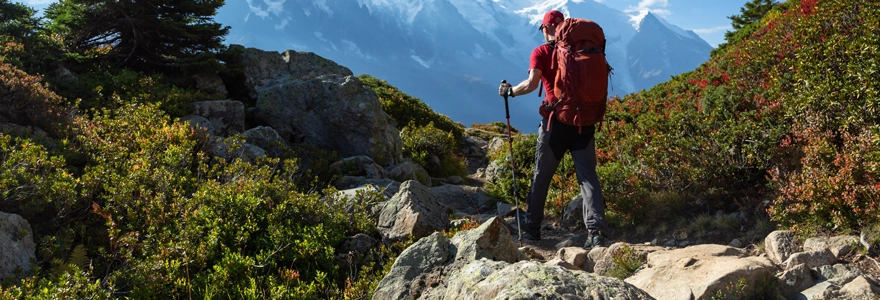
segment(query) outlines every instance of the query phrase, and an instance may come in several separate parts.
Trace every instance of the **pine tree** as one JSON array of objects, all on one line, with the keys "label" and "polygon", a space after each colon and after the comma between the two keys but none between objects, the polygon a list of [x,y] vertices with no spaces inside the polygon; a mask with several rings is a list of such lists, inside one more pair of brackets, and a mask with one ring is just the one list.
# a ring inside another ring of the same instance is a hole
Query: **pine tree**
[{"label": "pine tree", "polygon": [[98,56],[124,67],[142,71],[170,71],[199,69],[215,61],[214,54],[223,47],[222,42],[223,38],[228,32],[228,26],[223,26],[212,20],[218,8],[225,4],[223,0],[62,0],[51,5],[46,12],[46,17],[51,21],[47,25],[48,31],[64,37],[64,43],[68,51],[85,56]]},{"label": "pine tree", "polygon": [[740,8],[741,14],[727,17],[732,21],[732,26],[736,31],[748,25],[761,20],[766,13],[770,11],[778,2],[771,0],[753,0],[750,2],[746,3],[744,7]]},{"label": "pine tree", "polygon": [[732,22],[732,26],[734,30],[726,32],[725,39],[728,43],[735,43],[740,41],[745,37],[751,34],[754,30],[758,28],[759,22],[768,12],[778,5],[779,2],[772,0],[753,0],[750,2],[746,3],[744,7],[740,8],[741,14],[737,15],[733,15],[728,17]]},{"label": "pine tree", "polygon": [[9,38],[19,39],[27,39],[35,34],[38,26],[38,20],[34,18],[34,10],[20,3],[12,3],[8,0],[0,0],[0,36],[5,36]]}]

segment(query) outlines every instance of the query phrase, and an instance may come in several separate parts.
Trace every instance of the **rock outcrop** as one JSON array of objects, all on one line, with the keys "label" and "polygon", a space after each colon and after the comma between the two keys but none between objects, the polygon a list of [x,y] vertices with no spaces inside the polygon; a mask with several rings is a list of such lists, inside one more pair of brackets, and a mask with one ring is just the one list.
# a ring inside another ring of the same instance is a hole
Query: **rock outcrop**
[{"label": "rock outcrop", "polygon": [[377,226],[384,240],[389,242],[405,240],[410,237],[416,240],[429,235],[436,231],[441,231],[445,229],[449,222],[445,207],[440,204],[429,188],[415,181],[410,180],[402,184],[398,193],[384,205],[379,218]]},{"label": "rock outcrop", "polygon": [[33,232],[29,223],[19,215],[0,212],[0,279],[8,278],[17,274],[26,275],[32,268],[32,263],[35,258],[35,254],[36,246],[33,239]]},{"label": "rock outcrop", "polygon": [[383,166],[395,165],[402,160],[402,144],[395,122],[382,108],[375,93],[364,85],[346,68],[312,53],[303,53],[290,50],[280,53],[249,48],[240,50],[246,78],[246,84],[257,104],[256,118],[259,122],[274,128],[285,142],[310,144],[322,149],[335,151],[344,157],[367,155]]}]

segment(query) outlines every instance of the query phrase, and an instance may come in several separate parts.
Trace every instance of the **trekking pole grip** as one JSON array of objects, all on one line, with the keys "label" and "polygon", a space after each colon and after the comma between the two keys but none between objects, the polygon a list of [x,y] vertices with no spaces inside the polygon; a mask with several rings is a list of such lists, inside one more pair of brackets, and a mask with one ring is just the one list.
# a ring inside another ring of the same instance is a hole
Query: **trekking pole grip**
[{"label": "trekking pole grip", "polygon": [[[508,120],[510,117],[508,101],[508,95],[506,92],[503,96],[505,101],[505,105],[506,117]],[[502,84],[506,84],[507,82],[506,80],[502,80]]]}]

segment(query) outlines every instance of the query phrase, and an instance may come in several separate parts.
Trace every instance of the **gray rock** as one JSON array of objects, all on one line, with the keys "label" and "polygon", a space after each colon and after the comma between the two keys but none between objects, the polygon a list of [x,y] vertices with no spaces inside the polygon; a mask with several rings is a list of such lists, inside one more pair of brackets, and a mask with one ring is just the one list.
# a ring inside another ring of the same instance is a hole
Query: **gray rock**
[{"label": "gray rock", "polygon": [[804,251],[816,251],[826,249],[830,250],[833,255],[839,259],[841,259],[854,251],[859,242],[859,238],[855,236],[837,236],[835,237],[815,237],[807,239],[804,243]]},{"label": "gray rock", "polygon": [[777,264],[783,264],[788,258],[792,254],[802,251],[802,247],[799,242],[794,232],[781,230],[772,232],[765,238],[764,242],[765,250],[770,260]]},{"label": "gray rock", "polygon": [[727,245],[736,248],[742,248],[743,246],[742,242],[738,239],[734,239]]},{"label": "gray rock", "polygon": [[308,81],[287,81],[258,88],[257,100],[258,118],[277,130],[285,141],[296,143],[306,143],[325,150],[335,151],[344,157],[364,155],[370,157],[382,166],[394,165],[402,160],[402,143],[395,122],[382,108],[375,93],[366,87],[354,76],[325,75]]},{"label": "gray rock", "polygon": [[864,277],[862,276],[856,278],[842,287],[832,286],[826,289],[820,294],[813,297],[812,300],[864,300],[877,299],[880,295],[880,288]]},{"label": "gray rock", "polygon": [[196,87],[201,90],[211,93],[219,97],[226,97],[228,92],[225,85],[220,77],[215,73],[199,73],[192,77],[196,83]]},{"label": "gray rock", "polygon": [[389,272],[379,283],[373,295],[373,299],[414,299],[419,297],[429,281],[433,282],[439,280],[434,274],[434,270],[443,266],[452,255],[450,251],[452,246],[448,238],[441,233],[437,232],[419,240],[402,252],[394,262]]},{"label": "gray rock", "polygon": [[[747,289],[756,289],[763,283],[773,279],[775,275],[776,267],[769,259],[749,256],[746,250],[720,245],[696,245],[690,247],[666,251],[656,251],[647,255],[647,265],[625,281],[647,292],[657,299],[681,300],[690,299],[707,299],[717,292],[731,286],[735,286],[741,280],[745,280]],[[747,295],[757,290],[745,290]]]},{"label": "gray rock", "polygon": [[589,251],[581,247],[568,247],[566,248],[562,248],[557,251],[556,258],[566,262],[572,265],[577,267],[582,270],[588,269]]},{"label": "gray rock", "polygon": [[491,219],[479,227],[475,229],[459,232],[453,237],[451,241],[455,246],[457,250],[456,257],[456,262],[463,261],[462,265],[484,258],[511,263],[525,259],[524,254],[517,250],[514,240],[501,218],[496,217]]},{"label": "gray rock", "polygon": [[444,180],[450,184],[456,185],[460,185],[465,183],[465,181],[462,177],[458,176],[449,176]]},{"label": "gray rock", "polygon": [[193,103],[193,115],[202,116],[209,120],[213,129],[210,133],[218,136],[225,137],[244,132],[245,128],[245,112],[244,105],[241,101],[227,100],[218,100],[214,101],[202,101]]},{"label": "gray rock", "polygon": [[469,214],[479,214],[479,207],[483,206],[492,201],[491,197],[479,188],[467,186],[449,185],[445,185],[431,188],[431,190],[437,198],[440,203],[446,207],[460,213]]},{"label": "gray rock", "polygon": [[344,176],[341,180],[337,181],[336,186],[338,189],[343,190],[358,188],[367,186],[371,186],[383,191],[384,196],[389,200],[400,191],[401,183],[390,179],[370,179],[360,176]]},{"label": "gray rock", "polygon": [[599,276],[580,271],[573,271],[562,267],[548,265],[535,261],[521,261],[514,264],[498,263],[491,263],[484,261],[475,261],[461,269],[461,271],[451,276],[449,287],[429,292],[423,299],[590,299],[641,300],[654,299],[648,294],[629,284],[618,279]]},{"label": "gray rock", "polygon": [[583,271],[582,269],[566,261],[562,260],[558,258],[554,258],[544,263],[545,265],[561,267],[570,270],[579,271]]},{"label": "gray rock", "polygon": [[325,75],[336,74],[344,76],[353,76],[352,72],[347,68],[313,53],[306,52],[286,51],[282,53],[271,51],[265,51],[254,48],[246,48],[240,45],[231,45],[230,50],[240,51],[246,80],[245,84],[249,90],[251,98],[256,98],[256,88],[288,81],[304,81]]},{"label": "gray rock", "polygon": [[583,217],[583,196],[579,194],[572,199],[566,207],[560,222],[560,225],[573,230],[581,228],[585,228]]},{"label": "gray rock", "polygon": [[214,156],[226,159],[233,159],[238,158],[250,162],[254,162],[259,157],[266,156],[266,151],[259,147],[247,143],[237,146],[233,146],[229,140],[214,136],[209,138],[209,141],[207,147],[207,152]]},{"label": "gray rock", "polygon": [[68,69],[61,64],[59,62],[55,67],[54,71],[54,75],[56,79],[62,82],[68,83],[76,81],[78,79],[76,75],[74,74]]},{"label": "gray rock", "polygon": [[247,130],[243,134],[247,143],[257,146],[265,150],[270,157],[279,157],[284,153],[285,143],[281,138],[277,131],[270,127],[264,126],[260,126]]},{"label": "gray rock", "polygon": [[448,216],[444,207],[438,202],[430,189],[415,181],[410,180],[402,184],[399,191],[382,209],[377,226],[384,240],[390,242],[405,240],[411,236],[414,241],[429,235],[436,231],[441,231],[445,229],[449,222]]},{"label": "gray rock", "polygon": [[802,291],[814,285],[813,284],[813,280],[810,269],[804,264],[800,264],[790,269],[785,271],[781,274],[777,275],[777,281],[780,292],[785,298],[791,298]]},{"label": "gray rock", "polygon": [[359,270],[361,266],[374,262],[378,262],[381,256],[377,249],[379,242],[378,240],[365,234],[360,233],[356,235],[345,238],[341,244],[337,248],[335,256],[335,261],[338,266],[342,266],[346,270]]},{"label": "gray rock", "polygon": [[403,182],[409,180],[415,180],[430,188],[432,184],[431,177],[423,167],[408,160],[393,166],[386,167],[384,171],[387,177],[396,181]]},{"label": "gray rock", "polygon": [[800,264],[804,264],[811,269],[823,266],[835,264],[837,259],[827,248],[822,250],[805,252],[800,252],[792,254],[783,264],[786,270],[790,269]]},{"label": "gray rock", "polygon": [[827,265],[816,268],[817,278],[821,280],[826,280],[836,285],[844,285],[856,278],[865,275],[858,267],[842,264],[836,264],[832,266]]},{"label": "gray rock", "polygon": [[202,116],[192,115],[188,115],[180,118],[181,122],[186,123],[192,128],[199,130],[205,130],[206,133],[213,134],[214,130],[215,130],[211,121],[206,118]]},{"label": "gray rock", "polygon": [[504,217],[510,215],[515,209],[513,205],[507,203],[501,202],[497,202],[496,206],[497,208],[497,215],[500,216]]},{"label": "gray rock", "polygon": [[815,284],[811,287],[798,293],[789,299],[798,300],[811,300],[820,299],[826,290],[832,289],[832,290],[840,288],[833,286],[831,282],[826,281],[822,281]]},{"label": "gray rock", "polygon": [[33,268],[32,263],[35,259],[35,254],[36,246],[33,239],[33,232],[29,223],[19,215],[0,212],[0,279],[8,278],[16,274],[16,270],[19,270],[21,275],[27,275]]},{"label": "gray rock", "polygon": [[381,166],[377,164],[368,156],[355,156],[343,159],[330,165],[329,167],[334,173],[346,176],[363,176],[367,179],[381,179],[385,177],[384,170]]}]

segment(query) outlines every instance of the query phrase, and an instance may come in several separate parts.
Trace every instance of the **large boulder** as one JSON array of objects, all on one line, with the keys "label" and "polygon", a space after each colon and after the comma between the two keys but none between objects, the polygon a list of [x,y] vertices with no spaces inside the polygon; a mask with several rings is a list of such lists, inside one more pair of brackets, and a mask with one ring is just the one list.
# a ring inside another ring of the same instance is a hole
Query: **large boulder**
[{"label": "large boulder", "polygon": [[621,280],[568,269],[535,261],[522,261],[512,264],[484,259],[472,262],[450,276],[445,288],[437,288],[426,293],[421,299],[590,299],[641,300],[654,299],[647,293]]},{"label": "large boulder", "polygon": [[244,66],[245,82],[252,98],[256,98],[257,94],[256,90],[261,87],[289,81],[306,81],[323,75],[336,74],[344,76],[352,76],[353,74],[349,69],[330,60],[309,52],[300,52],[288,50],[281,53],[261,50],[256,48],[246,48],[240,45],[231,45],[229,50],[241,52],[241,62]]},{"label": "large boulder", "polygon": [[288,81],[259,88],[257,98],[258,118],[277,130],[283,140],[296,143],[300,142],[313,145],[321,149],[334,151],[345,157],[364,155],[372,158],[382,166],[394,165],[402,160],[402,144],[394,119],[384,112],[375,93],[363,85],[355,76],[327,75],[321,77],[305,81]]},{"label": "large boulder", "polygon": [[268,156],[273,157],[279,157],[284,154],[285,144],[276,130],[270,127],[264,126],[257,126],[259,127],[251,128],[243,133],[246,143],[254,145],[263,149],[266,151]]},{"label": "large boulder", "polygon": [[0,212],[0,279],[4,279],[16,275],[16,270],[20,271],[23,276],[32,269],[32,262],[35,258],[35,252],[36,246],[33,239],[33,232],[29,223],[19,215]]},{"label": "large boulder", "polygon": [[440,204],[429,188],[415,181],[410,180],[402,184],[399,191],[392,199],[387,202],[381,212],[377,226],[384,240],[389,241],[398,241],[405,240],[411,236],[414,241],[429,235],[436,231],[443,231],[450,222],[445,207]]},{"label": "large boulder", "polygon": [[517,249],[513,239],[509,231],[501,218],[496,217],[489,220],[477,228],[472,230],[464,231],[457,233],[451,241],[456,247],[456,262],[464,261],[466,263],[483,258],[511,263],[525,259],[525,256]]},{"label": "large boulder", "polygon": [[454,185],[445,185],[431,188],[432,191],[435,195],[440,203],[446,207],[452,209],[457,212],[469,215],[479,214],[479,208],[489,203],[493,199],[489,195],[477,187]]},{"label": "large boulder", "polygon": [[441,268],[451,256],[450,249],[452,245],[447,237],[441,233],[437,232],[416,242],[401,253],[392,265],[391,269],[379,283],[373,295],[373,299],[417,299],[428,284],[440,281],[434,269]]},{"label": "large boulder", "polygon": [[384,168],[386,177],[401,182],[411,180],[415,180],[428,187],[432,187],[432,180],[428,172],[421,166],[408,160],[407,160],[395,165]]},{"label": "large boulder", "polygon": [[255,116],[259,123],[267,125],[277,130],[283,140],[290,143],[306,143],[322,149],[338,152],[342,157],[367,155],[383,166],[389,166],[402,161],[402,143],[394,120],[383,110],[376,94],[364,85],[346,68],[312,53],[289,51],[281,53],[237,46],[233,46],[241,55],[245,76],[245,83],[256,102],[257,109]]},{"label": "large boulder", "polygon": [[241,101],[227,100],[217,100],[215,101],[202,101],[193,103],[193,115],[200,116],[206,118],[211,124],[209,133],[223,137],[227,137],[235,134],[244,132],[245,128],[245,110],[244,105]]},{"label": "large boulder", "polygon": [[802,246],[794,232],[783,230],[778,230],[770,233],[764,240],[765,252],[770,260],[777,264],[782,264],[793,254],[802,251]]},{"label": "large boulder", "polygon": [[768,259],[761,257],[749,257],[746,250],[720,245],[700,245],[668,251],[659,251],[648,254],[647,259],[647,266],[631,277],[626,279],[627,282],[646,291],[657,299],[681,300],[698,299],[707,299],[717,292],[721,291],[730,286],[736,286],[741,279],[745,281],[745,287],[751,289],[747,293],[756,292],[758,287],[765,286],[767,282],[775,279],[776,266]]}]

